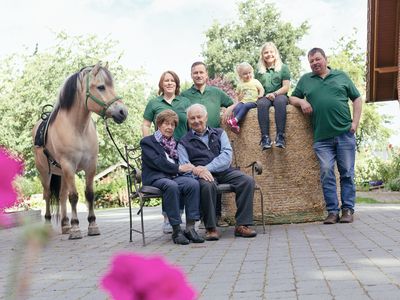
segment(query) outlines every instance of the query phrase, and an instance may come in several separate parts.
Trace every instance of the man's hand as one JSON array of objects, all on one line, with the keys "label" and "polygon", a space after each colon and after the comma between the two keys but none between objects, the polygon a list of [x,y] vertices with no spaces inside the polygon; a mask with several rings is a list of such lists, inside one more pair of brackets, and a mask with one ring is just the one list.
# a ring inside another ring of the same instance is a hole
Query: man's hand
[{"label": "man's hand", "polygon": [[196,166],[198,167],[194,167],[192,171],[194,175],[198,176],[198,177],[210,182],[214,181],[214,179],[212,175],[208,170],[206,167],[202,166]]},{"label": "man's hand", "polygon": [[308,115],[312,114],[312,110],[313,111],[311,106],[310,103],[304,100],[300,102],[300,106],[302,110],[303,113],[307,115]]},{"label": "man's hand", "polygon": [[358,123],[357,123],[353,121],[351,124],[350,132],[355,133],[356,132],[358,127]]}]

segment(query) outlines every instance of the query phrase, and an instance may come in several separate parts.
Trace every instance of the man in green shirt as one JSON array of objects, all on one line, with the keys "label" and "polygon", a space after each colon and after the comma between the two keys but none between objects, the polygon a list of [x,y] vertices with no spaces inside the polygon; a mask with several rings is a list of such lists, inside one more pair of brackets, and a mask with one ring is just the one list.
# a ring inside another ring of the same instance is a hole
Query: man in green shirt
[{"label": "man in green shirt", "polygon": [[[208,118],[207,125],[212,128],[220,127],[220,123],[221,115],[220,116],[221,107],[227,108],[222,118],[224,123],[230,116],[237,103],[232,99],[223,91],[216,87],[207,85],[208,73],[206,65],[202,62],[198,61],[193,63],[191,67],[191,75],[193,82],[192,87],[180,94],[189,99],[192,104],[198,103],[204,105],[207,110]],[[216,213],[217,215],[217,225],[222,227],[228,226],[228,224],[221,219],[221,196],[219,195],[217,199]]]},{"label": "man in green shirt", "polygon": [[203,105],[206,107],[208,115],[208,126],[213,128],[220,127],[220,120],[221,118],[220,113],[221,107],[227,108],[223,116],[223,121],[227,120],[236,104],[234,100],[229,97],[226,93],[219,88],[207,85],[208,75],[206,65],[202,62],[194,62],[191,67],[191,75],[194,85],[190,88],[180,94],[189,99],[192,104],[198,103]]},{"label": "man in green shirt", "polygon": [[[327,67],[327,59],[323,50],[319,48],[313,48],[308,53],[308,58],[312,72],[302,76],[299,81],[289,100],[292,105],[301,107],[304,114],[311,115],[314,135],[313,148],[320,163],[320,176],[328,215],[323,224],[333,224],[338,222],[345,223],[353,223],[353,218],[355,198],[354,169],[356,144],[354,135],[359,124],[362,108],[362,100],[357,89],[351,80],[344,72]],[[339,219],[339,207],[334,169],[335,161],[340,174],[341,204],[342,215]],[[348,102],[349,97],[352,102],[353,108],[353,118],[352,120]]]}]

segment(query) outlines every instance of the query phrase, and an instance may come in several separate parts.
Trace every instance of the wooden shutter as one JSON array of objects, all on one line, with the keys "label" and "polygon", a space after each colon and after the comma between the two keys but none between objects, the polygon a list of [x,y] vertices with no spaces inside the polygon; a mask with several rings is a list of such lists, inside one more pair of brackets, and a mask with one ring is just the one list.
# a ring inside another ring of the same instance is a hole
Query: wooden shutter
[{"label": "wooden shutter", "polygon": [[400,71],[399,66],[400,56],[399,58],[400,12],[400,0],[369,0],[368,11],[368,38],[367,81],[367,93],[366,97],[367,102],[371,102],[393,100],[399,100],[400,79],[398,75]]}]

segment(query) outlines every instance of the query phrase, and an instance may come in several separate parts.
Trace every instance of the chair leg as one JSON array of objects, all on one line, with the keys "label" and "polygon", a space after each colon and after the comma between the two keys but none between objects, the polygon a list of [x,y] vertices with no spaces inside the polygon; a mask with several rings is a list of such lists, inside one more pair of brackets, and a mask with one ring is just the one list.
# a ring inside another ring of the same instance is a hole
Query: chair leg
[{"label": "chair leg", "polygon": [[144,219],[143,213],[144,201],[141,197],[140,199],[140,208],[141,224],[141,230],[143,246],[146,246],[145,239],[144,225],[144,221],[143,217]]},{"label": "chair leg", "polygon": [[264,208],[264,204],[263,193],[260,187],[259,189],[261,201],[261,210],[262,216],[263,230],[264,235],[265,233],[265,221]]}]

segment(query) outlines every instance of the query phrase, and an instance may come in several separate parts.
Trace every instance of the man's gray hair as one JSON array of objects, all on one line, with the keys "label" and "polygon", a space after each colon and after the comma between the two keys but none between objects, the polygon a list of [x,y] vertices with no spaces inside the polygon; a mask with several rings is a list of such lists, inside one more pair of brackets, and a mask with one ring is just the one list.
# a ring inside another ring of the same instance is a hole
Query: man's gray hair
[{"label": "man's gray hair", "polygon": [[189,113],[193,110],[197,108],[201,109],[204,115],[207,116],[207,110],[205,106],[201,104],[197,103],[195,104],[193,104],[187,108],[187,117],[189,117]]}]

